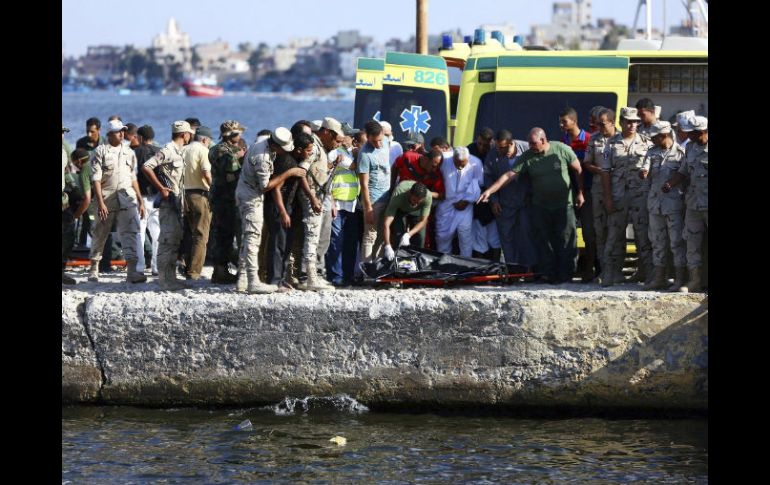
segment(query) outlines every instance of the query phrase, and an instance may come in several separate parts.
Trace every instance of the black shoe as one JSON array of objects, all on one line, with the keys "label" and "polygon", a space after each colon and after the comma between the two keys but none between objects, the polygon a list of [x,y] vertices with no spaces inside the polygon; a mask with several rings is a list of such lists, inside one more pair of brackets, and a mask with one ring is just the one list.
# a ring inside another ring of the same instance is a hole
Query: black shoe
[{"label": "black shoe", "polygon": [[74,285],[78,282],[73,278],[63,273],[62,274],[62,284],[70,285]]}]

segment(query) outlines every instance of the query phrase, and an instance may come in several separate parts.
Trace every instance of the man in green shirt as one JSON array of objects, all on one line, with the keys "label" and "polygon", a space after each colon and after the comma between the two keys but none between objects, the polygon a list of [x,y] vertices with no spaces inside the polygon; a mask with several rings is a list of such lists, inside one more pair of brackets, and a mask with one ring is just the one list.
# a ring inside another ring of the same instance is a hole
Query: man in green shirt
[{"label": "man in green shirt", "polygon": [[576,262],[576,223],[568,168],[573,170],[577,175],[578,190],[575,205],[579,209],[584,204],[582,172],[580,163],[572,149],[561,142],[549,142],[542,128],[536,127],[530,131],[528,140],[530,149],[522,155],[519,163],[503,175],[479,197],[478,202],[486,202],[490,196],[520,174],[527,173],[532,180],[532,223],[539,256],[539,270],[546,282],[556,284],[571,281]]},{"label": "man in green shirt", "polygon": [[[387,260],[393,260],[396,255],[390,244],[391,229],[390,225],[395,221],[393,232],[396,237],[400,237],[400,246],[409,246],[411,237],[416,235],[416,247],[422,247],[424,243],[424,229],[427,223],[432,203],[432,196],[424,184],[411,180],[400,182],[393,191],[385,212],[385,216],[383,228],[384,255]],[[407,225],[411,226],[410,230],[405,229]]]},{"label": "man in green shirt", "polygon": [[65,186],[64,191],[67,195],[68,201],[67,208],[62,214],[62,284],[76,284],[75,279],[65,274],[65,268],[75,242],[75,221],[88,210],[91,200],[91,171],[89,161],[90,153],[81,147],[72,152],[71,158],[72,164],[80,171],[76,174],[68,170],[65,174]]}]

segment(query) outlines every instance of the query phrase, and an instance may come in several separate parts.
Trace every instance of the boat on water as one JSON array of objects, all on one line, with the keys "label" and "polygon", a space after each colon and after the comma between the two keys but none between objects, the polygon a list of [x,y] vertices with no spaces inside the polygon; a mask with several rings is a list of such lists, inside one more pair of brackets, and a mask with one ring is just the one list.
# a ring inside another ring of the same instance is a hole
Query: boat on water
[{"label": "boat on water", "polygon": [[185,80],[182,84],[183,87],[187,96],[192,97],[221,97],[224,92],[224,88],[217,85],[216,80],[212,78],[199,78],[197,79],[191,79]]}]

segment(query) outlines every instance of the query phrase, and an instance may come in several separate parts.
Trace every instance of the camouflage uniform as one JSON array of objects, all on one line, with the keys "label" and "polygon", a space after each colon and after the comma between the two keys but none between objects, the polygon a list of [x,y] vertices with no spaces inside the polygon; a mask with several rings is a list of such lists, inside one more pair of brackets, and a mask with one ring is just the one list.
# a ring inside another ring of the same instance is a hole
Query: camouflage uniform
[{"label": "camouflage uniform", "polygon": [[232,249],[234,237],[240,234],[239,219],[235,201],[235,192],[241,169],[241,160],[236,156],[241,148],[226,141],[223,141],[210,149],[209,154],[212,170],[211,204],[213,215],[212,224],[215,234],[214,265],[227,265],[230,259],[230,253]]},{"label": "camouflage uniform", "polygon": [[107,219],[103,221],[97,217],[94,231],[90,257],[92,264],[90,279],[98,281],[98,272],[92,263],[101,261],[103,249],[114,222],[117,218],[117,228],[126,261],[134,261],[133,270],[136,266],[138,244],[139,220],[137,195],[132,185],[136,182],[137,159],[133,150],[129,147],[122,144],[116,147],[109,145],[99,145],[94,151],[91,158],[92,182],[101,182],[101,189],[104,202],[109,212]]},{"label": "camouflage uniform", "polygon": [[247,280],[248,288],[242,288],[239,281],[236,291],[247,291],[251,293],[259,293],[273,291],[277,289],[271,285],[264,285],[260,283],[258,274],[259,270],[259,255],[260,241],[264,220],[264,191],[270,182],[270,178],[274,171],[274,163],[276,154],[269,150],[268,139],[264,139],[251,145],[246,155],[237,185],[235,196],[237,206],[240,212],[243,230],[241,247],[239,257],[239,273],[242,277],[244,269]]},{"label": "camouflage uniform", "polygon": [[[299,193],[303,211],[303,226],[304,230],[303,257],[302,264],[306,269],[310,281],[316,282],[317,268],[317,251],[322,227],[323,213],[317,214],[312,210],[311,201],[303,191]],[[324,201],[324,187],[330,175],[330,171],[328,167],[328,157],[321,140],[313,133],[314,148],[312,156],[298,165],[308,170],[307,179],[311,190],[319,201]],[[311,281],[311,273],[313,274]]]},{"label": "camouflage uniform", "polygon": [[616,275],[621,275],[625,253],[619,249],[625,246],[626,228],[629,222],[633,225],[638,259],[639,276],[645,277],[652,274],[651,246],[648,234],[648,222],[647,197],[650,186],[649,179],[640,179],[639,172],[648,150],[653,145],[636,133],[628,144],[623,140],[622,133],[617,133],[607,141],[601,164],[603,171],[610,172],[611,190],[615,212],[609,214],[607,236],[604,251],[604,258],[610,271],[614,271]]},{"label": "camouflage uniform", "polygon": [[704,234],[708,227],[708,143],[701,145],[696,142],[692,142],[688,144],[684,160],[677,172],[688,177],[689,183],[686,193],[686,202],[685,225],[683,236],[687,247],[686,256],[688,268],[699,267],[703,264],[701,250]]},{"label": "camouflage uniform", "polygon": [[[602,183],[600,175],[596,174],[594,177],[591,189],[591,194],[593,205],[593,209],[594,229],[596,237],[597,253],[603,272],[607,267],[605,253],[605,245],[607,238],[607,228],[608,216],[604,207]],[[584,161],[584,164],[589,164],[600,168],[604,156],[604,152],[609,138],[601,135],[601,133],[597,133],[590,138]],[[624,244],[625,240],[620,242],[616,251],[623,255],[625,250]]]},{"label": "camouflage uniform", "polygon": [[161,201],[159,211],[159,219],[160,229],[158,253],[157,259],[158,263],[159,281],[163,289],[177,289],[184,286],[175,280],[176,264],[180,243],[182,239],[182,221],[184,193],[183,181],[184,169],[183,149],[179,147],[173,142],[169,142],[157,153],[144,163],[144,167],[155,170],[162,185],[172,190],[167,199]]},{"label": "camouflage uniform", "polygon": [[672,146],[668,149],[656,146],[649,150],[643,165],[643,170],[648,171],[651,186],[649,191],[647,205],[649,213],[649,237],[651,241],[653,252],[653,263],[655,267],[665,266],[669,247],[673,254],[675,267],[683,268],[686,264],[684,243],[682,237],[684,221],[683,213],[684,201],[684,186],[674,187],[669,193],[664,193],[661,188],[680,167],[686,151],[674,141]]}]

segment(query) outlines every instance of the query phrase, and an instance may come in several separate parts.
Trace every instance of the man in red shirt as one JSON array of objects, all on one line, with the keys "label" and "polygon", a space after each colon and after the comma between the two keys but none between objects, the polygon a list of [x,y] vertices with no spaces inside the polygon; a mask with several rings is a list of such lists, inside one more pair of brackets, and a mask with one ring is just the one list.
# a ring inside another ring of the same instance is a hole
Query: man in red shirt
[{"label": "man in red shirt", "polygon": [[[597,253],[596,238],[593,221],[593,202],[590,195],[592,182],[591,174],[586,171],[583,175],[584,179],[584,192],[585,202],[582,207],[576,210],[577,219],[582,230],[582,237],[585,243],[585,250],[583,263],[580,272],[582,282],[587,283],[593,280],[595,275],[594,268],[597,262],[596,253]],[[572,148],[582,165],[591,136],[588,132],[580,128],[577,121],[577,113],[574,108],[568,107],[560,112],[559,125],[564,134],[562,141]],[[573,190],[577,186],[574,177],[570,174],[573,179]]]},{"label": "man in red shirt", "polygon": [[[445,191],[443,179],[440,168],[444,158],[440,150],[434,148],[430,153],[422,154],[409,150],[396,160],[391,171],[391,187],[395,187],[399,183],[406,180],[414,180],[425,185],[431,193],[433,202],[443,200],[445,196]],[[424,247],[432,249],[436,248],[434,239],[435,229],[435,204],[431,209],[424,240]]]}]

